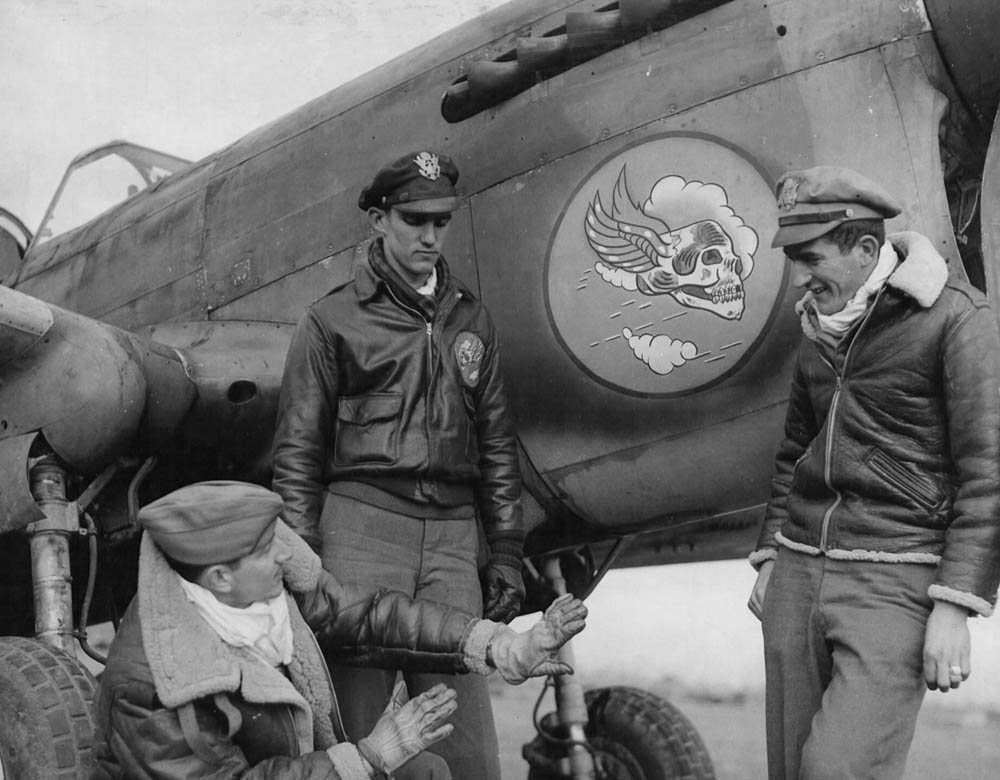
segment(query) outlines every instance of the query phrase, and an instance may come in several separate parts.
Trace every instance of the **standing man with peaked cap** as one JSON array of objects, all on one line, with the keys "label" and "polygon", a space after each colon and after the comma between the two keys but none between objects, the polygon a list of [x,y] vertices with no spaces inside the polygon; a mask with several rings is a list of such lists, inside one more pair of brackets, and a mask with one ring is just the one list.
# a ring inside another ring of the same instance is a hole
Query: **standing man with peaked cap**
[{"label": "standing man with peaked cap", "polygon": [[138,591],[112,644],[97,696],[98,741],[96,779],[153,780],[213,779],[364,780],[387,777],[447,780],[451,775],[441,758],[420,752],[453,728],[443,721],[455,711],[454,692],[440,685],[400,706],[393,703],[356,745],[346,741],[321,651],[364,655],[372,663],[485,674],[496,667],[509,682],[566,670],[551,654],[581,628],[587,610],[575,599],[560,600],[525,634],[460,611],[380,589],[343,585],[323,569],[316,554],[279,519],[284,507],[279,496],[259,486],[235,482],[206,482],[182,488],[142,508],[138,517],[145,532],[141,544]]},{"label": "standing man with peaked cap", "polygon": [[971,675],[968,616],[992,614],[1000,577],[1000,342],[994,317],[984,296],[965,282],[950,279],[946,263],[926,238],[915,233],[896,234],[886,243],[883,222],[902,210],[881,187],[857,173],[843,168],[819,167],[785,174],[778,181],[779,228],[772,245],[784,249],[795,285],[806,292],[796,307],[804,334],[795,366],[785,426],[764,525],[751,562],[760,570],[749,604],[762,621],[765,649],[768,764],[770,780],[900,779],[925,689],[955,689]]},{"label": "standing man with peaked cap", "polygon": [[[452,277],[441,251],[456,206],[458,170],[448,156],[419,150],[395,160],[378,171],[357,201],[377,236],[355,268],[354,277],[311,306],[301,320],[288,354],[280,396],[274,450],[274,487],[289,507],[288,523],[321,552],[324,566],[341,579],[386,585],[415,597],[431,599],[495,620],[508,621],[518,613],[524,591],[521,573],[524,534],[519,502],[521,488],[515,438],[501,375],[498,340],[488,313],[472,292]],[[406,673],[405,680],[412,696],[445,679],[459,691],[455,733],[433,749],[446,758],[456,777],[499,780],[498,745],[486,680]],[[338,690],[349,692],[343,718],[349,735],[364,734],[376,720],[393,687],[393,673],[337,667],[332,670]]]}]

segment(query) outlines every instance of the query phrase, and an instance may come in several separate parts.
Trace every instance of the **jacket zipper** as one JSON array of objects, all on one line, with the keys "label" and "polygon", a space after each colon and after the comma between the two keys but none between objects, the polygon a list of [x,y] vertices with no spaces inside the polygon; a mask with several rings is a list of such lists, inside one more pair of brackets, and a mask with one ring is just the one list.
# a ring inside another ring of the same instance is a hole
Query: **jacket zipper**
[{"label": "jacket zipper", "polygon": [[427,357],[427,387],[429,392],[431,384],[431,378],[433,371],[433,362],[432,358],[433,342],[433,326],[431,321],[425,321],[426,333],[426,337],[427,347],[426,351]]},{"label": "jacket zipper", "polygon": [[385,287],[390,296],[401,309],[414,315],[424,324],[426,336],[426,366],[425,389],[425,411],[424,415],[425,437],[428,444],[428,465],[430,460],[430,450],[431,434],[429,418],[430,401],[433,365],[432,360],[432,350],[433,328],[432,321],[427,319],[422,312],[402,302],[392,289],[391,285],[386,283]]},{"label": "jacket zipper", "polygon": [[[456,290],[449,300],[442,302],[442,306],[437,309],[434,320],[428,320],[422,312],[408,305],[399,299],[390,285],[386,283],[385,287],[391,297],[400,308],[413,314],[424,323],[426,336],[426,360],[427,372],[425,384],[425,391],[426,395],[424,420],[425,426],[425,436],[429,445],[431,441],[430,410],[433,375],[433,338],[434,332],[433,321],[438,320],[442,322],[449,316],[451,311],[461,298],[461,292]],[[430,461],[430,448],[427,455]]]},{"label": "jacket zipper", "polygon": [[[400,308],[413,314],[425,324],[427,351],[427,366],[428,370],[427,381],[427,387],[429,392],[433,370],[433,320],[428,320],[422,312],[408,305],[399,299],[390,286],[386,283],[386,289],[394,301]],[[450,313],[452,309],[461,297],[461,291],[456,291],[447,305],[439,309],[434,319],[443,321]]]},{"label": "jacket zipper", "polygon": [[436,311],[433,320],[425,320],[427,340],[427,354],[428,376],[427,383],[428,397],[431,389],[434,365],[432,357],[433,353],[433,346],[434,322],[444,323],[461,297],[461,291],[455,291],[453,295],[448,299],[441,302],[441,306]]},{"label": "jacket zipper", "polygon": [[[427,441],[430,445],[431,439],[430,412],[434,370],[433,359],[433,322],[444,324],[454,307],[461,298],[461,292],[456,290],[452,296],[442,302],[435,312],[435,316],[432,321],[426,321],[427,347],[427,394],[425,416],[425,425]],[[429,450],[428,455],[429,466],[431,459],[431,454]]]},{"label": "jacket zipper", "polygon": [[432,370],[432,338],[433,332],[432,321],[428,320],[422,312],[408,305],[399,299],[389,284],[384,285],[390,296],[400,308],[414,315],[424,323],[426,333],[427,355],[426,363],[427,367],[427,377],[426,384],[428,392],[430,387],[430,378]]},{"label": "jacket zipper", "polygon": [[825,511],[821,527],[820,550],[825,552],[827,547],[829,524],[833,513],[842,501],[842,494],[832,486],[832,452],[833,436],[836,414],[842,392],[843,382],[846,378],[847,372],[852,351],[862,331],[880,299],[883,288],[878,291],[875,298],[855,332],[846,351],[842,371],[838,374],[832,363],[823,356],[824,360],[834,373],[836,378],[836,385],[827,422],[827,439],[825,447],[824,478],[827,488],[833,492],[836,497],[833,503]]}]

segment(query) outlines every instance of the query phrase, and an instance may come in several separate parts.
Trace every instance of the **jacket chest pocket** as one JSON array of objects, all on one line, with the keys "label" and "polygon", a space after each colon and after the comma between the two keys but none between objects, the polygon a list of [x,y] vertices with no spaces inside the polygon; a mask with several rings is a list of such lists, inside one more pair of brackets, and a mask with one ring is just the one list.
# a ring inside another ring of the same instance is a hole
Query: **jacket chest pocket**
[{"label": "jacket chest pocket", "polygon": [[398,460],[400,419],[403,402],[402,396],[395,394],[374,394],[366,396],[344,397],[339,400],[334,438],[334,465],[347,466],[369,463],[392,464]]}]

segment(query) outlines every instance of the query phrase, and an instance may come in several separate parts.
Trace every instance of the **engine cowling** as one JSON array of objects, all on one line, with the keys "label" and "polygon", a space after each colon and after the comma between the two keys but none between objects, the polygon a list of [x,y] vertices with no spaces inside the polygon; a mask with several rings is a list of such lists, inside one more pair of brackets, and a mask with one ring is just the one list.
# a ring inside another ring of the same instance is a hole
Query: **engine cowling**
[{"label": "engine cowling", "polygon": [[80,473],[95,473],[117,457],[152,450],[174,431],[197,397],[197,387],[188,379],[181,356],[176,351],[97,321],[56,307],[7,287],[0,287],[0,459],[8,466],[0,477],[0,495],[22,497],[5,508],[0,531],[18,527],[38,517],[24,497],[28,496],[26,455],[38,434],[69,468]]}]

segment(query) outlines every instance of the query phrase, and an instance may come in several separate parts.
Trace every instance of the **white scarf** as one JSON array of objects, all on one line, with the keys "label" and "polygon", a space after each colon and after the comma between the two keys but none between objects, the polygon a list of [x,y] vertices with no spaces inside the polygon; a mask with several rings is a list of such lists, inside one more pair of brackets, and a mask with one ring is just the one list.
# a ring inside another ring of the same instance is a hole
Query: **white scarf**
[{"label": "white scarf", "polygon": [[434,267],[424,284],[420,287],[416,288],[416,290],[420,295],[432,296],[435,291],[437,280],[437,276],[436,267]]},{"label": "white scarf", "polygon": [[846,332],[866,311],[872,297],[878,293],[897,266],[899,258],[891,243],[887,242],[881,247],[878,261],[867,279],[840,311],[827,315],[816,310],[811,291],[801,298],[802,306],[809,306],[815,316],[819,326],[823,331],[838,336]]},{"label": "white scarf", "polygon": [[248,649],[272,666],[286,665],[291,661],[293,652],[293,637],[286,596],[282,593],[267,601],[256,602],[245,608],[235,608],[220,602],[211,591],[177,576],[187,598],[223,641],[229,645]]}]

